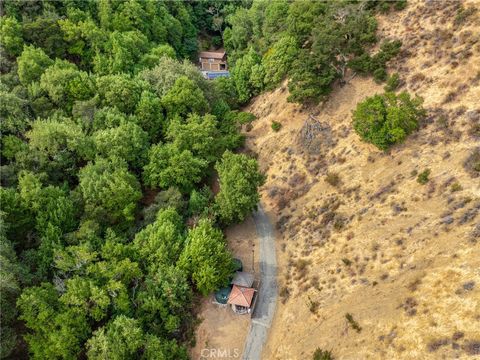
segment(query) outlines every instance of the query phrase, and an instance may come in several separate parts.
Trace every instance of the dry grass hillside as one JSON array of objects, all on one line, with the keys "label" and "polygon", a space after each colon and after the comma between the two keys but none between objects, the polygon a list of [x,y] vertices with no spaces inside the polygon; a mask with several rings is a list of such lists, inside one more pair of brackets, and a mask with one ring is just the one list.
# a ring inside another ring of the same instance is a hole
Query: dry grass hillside
[{"label": "dry grass hillside", "polygon": [[[473,169],[472,162],[480,160],[480,152],[472,156],[480,146],[480,2],[461,3],[441,1],[411,2],[406,9],[394,15],[379,17],[379,37],[402,39],[404,50],[390,66],[389,72],[399,72],[403,90],[423,96],[428,115],[420,130],[401,144],[384,153],[361,141],[351,127],[351,112],[360,100],[384,89],[369,78],[355,77],[347,84],[336,89],[327,102],[314,108],[306,108],[286,102],[288,91],[285,86],[256,98],[247,109],[259,117],[247,133],[247,148],[256,154],[267,179],[262,191],[262,201],[277,227],[280,294],[280,301],[264,354],[265,359],[309,359],[316,348],[332,350],[336,359],[425,359],[480,358],[480,172]],[[428,168],[431,172],[429,182],[423,185],[416,181],[418,174]],[[280,122],[283,126],[277,133],[271,129],[272,120]],[[347,321],[346,313],[351,314],[353,321]],[[478,8],[472,15],[468,8]],[[362,329],[356,332],[355,323]]]}]

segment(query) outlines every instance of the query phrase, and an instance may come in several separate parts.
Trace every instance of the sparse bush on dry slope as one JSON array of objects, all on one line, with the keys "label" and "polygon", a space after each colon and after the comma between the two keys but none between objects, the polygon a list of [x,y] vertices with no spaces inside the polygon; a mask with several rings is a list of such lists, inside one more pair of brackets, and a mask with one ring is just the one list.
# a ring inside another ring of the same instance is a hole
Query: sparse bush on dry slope
[{"label": "sparse bush on dry slope", "polygon": [[403,92],[398,95],[390,92],[380,95],[375,95],[366,99],[357,105],[357,107],[353,113],[353,127],[363,140],[373,144],[380,149],[385,150],[397,143],[403,142],[408,135],[418,128],[420,120],[424,117],[426,112],[422,107],[423,100],[418,97],[412,98],[407,92]]}]

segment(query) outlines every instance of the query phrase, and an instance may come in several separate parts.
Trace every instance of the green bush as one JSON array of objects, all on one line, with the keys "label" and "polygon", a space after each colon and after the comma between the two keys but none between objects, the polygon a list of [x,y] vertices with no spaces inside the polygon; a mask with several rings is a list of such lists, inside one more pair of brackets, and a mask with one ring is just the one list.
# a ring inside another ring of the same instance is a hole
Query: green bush
[{"label": "green bush", "polygon": [[394,6],[395,10],[402,10],[406,8],[407,4],[407,0],[398,0],[396,1]]},{"label": "green bush", "polygon": [[407,3],[407,0],[379,0],[375,1],[371,1],[367,2],[367,7],[370,8],[378,8],[381,12],[385,14],[391,11],[392,5],[393,5],[394,10],[402,10],[406,7]]},{"label": "green bush", "polygon": [[465,169],[471,176],[476,177],[480,176],[480,147],[474,150],[467,158],[464,163],[464,167]]},{"label": "green bush", "polygon": [[400,51],[402,43],[398,39],[393,41],[387,41],[382,44],[378,52],[372,56],[365,52],[349,61],[348,66],[353,70],[361,74],[373,74],[375,81],[380,82],[385,81],[387,77],[386,68],[387,62],[397,55]]},{"label": "green bush", "polygon": [[474,7],[470,7],[466,9],[462,7],[461,6],[457,13],[454,21],[455,25],[460,25],[465,22],[465,20],[476,12],[476,10]]},{"label": "green bush", "polygon": [[353,113],[353,127],[363,140],[373,144],[384,151],[394,144],[402,142],[411,133],[418,128],[419,121],[425,116],[425,110],[421,107],[423,101],[420,97],[411,98],[408,93],[403,92],[398,95],[390,92],[383,94],[370,97],[359,103]]},{"label": "green bush", "polygon": [[348,312],[345,316],[348,322],[352,327],[353,329],[359,333],[362,329],[361,327],[356,320],[354,320],[353,316],[349,313]]},{"label": "green bush", "polygon": [[387,92],[391,92],[395,91],[398,87],[400,83],[399,73],[395,73],[388,77],[384,90]]},{"label": "green bush", "polygon": [[276,121],[272,121],[271,127],[273,131],[278,132],[281,128],[282,127],[281,123],[280,123]]},{"label": "green bush", "polygon": [[327,173],[325,180],[330,185],[335,187],[339,185],[341,180],[339,175],[336,173]]},{"label": "green bush", "polygon": [[386,2],[385,2],[380,5],[380,11],[385,14],[386,12],[387,14],[390,10],[390,4]]},{"label": "green bush", "polygon": [[319,348],[317,348],[313,354],[312,360],[332,360],[334,359],[332,354],[331,351],[323,350]]},{"label": "green bush", "polygon": [[418,173],[417,182],[423,185],[429,182],[429,176],[431,172],[430,169],[425,169],[424,171],[419,174]]},{"label": "green bush", "polygon": [[463,188],[460,183],[456,182],[455,183],[451,185],[451,192],[454,192],[461,191]]},{"label": "green bush", "polygon": [[387,61],[391,59],[397,55],[400,51],[402,43],[400,40],[394,40],[392,41],[386,41],[382,43],[380,47],[380,51],[377,55],[383,60]]},{"label": "green bush", "polygon": [[379,68],[375,70],[373,74],[374,80],[378,83],[380,83],[386,80],[387,78],[387,73],[385,69],[386,68]]}]

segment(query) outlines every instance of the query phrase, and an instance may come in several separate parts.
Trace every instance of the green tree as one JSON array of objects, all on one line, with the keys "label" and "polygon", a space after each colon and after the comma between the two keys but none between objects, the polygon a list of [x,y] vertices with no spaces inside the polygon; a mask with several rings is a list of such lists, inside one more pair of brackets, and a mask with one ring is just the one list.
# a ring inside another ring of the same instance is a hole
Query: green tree
[{"label": "green tree", "polygon": [[288,10],[288,15],[286,20],[288,31],[288,33],[296,37],[299,44],[303,44],[309,37],[312,31],[313,25],[319,17],[321,17],[326,13],[328,5],[326,2],[312,1],[294,0]]},{"label": "green tree", "polygon": [[22,51],[23,46],[22,29],[21,25],[16,19],[12,17],[2,16],[0,20],[0,31],[2,35],[0,38],[0,45],[5,48],[8,54],[12,56],[18,56]]},{"label": "green tree", "polygon": [[253,24],[248,10],[241,7],[231,16],[227,17],[227,21],[230,26],[226,28],[223,34],[224,44],[229,56],[230,62],[235,63],[243,55],[248,45],[249,41],[253,36]]},{"label": "green tree", "polygon": [[0,212],[0,261],[2,265],[0,268],[0,307],[2,310],[0,333],[0,358],[7,358],[17,345],[17,336],[14,328],[17,316],[16,305],[16,300],[20,293],[22,276],[24,272],[19,263],[12,244],[6,237],[6,232],[5,223],[3,219],[4,214]]},{"label": "green tree", "polygon": [[36,252],[33,266],[36,271],[38,276],[42,278],[51,273],[51,266],[54,250],[63,247],[65,244],[64,234],[73,231],[76,225],[75,212],[74,206],[71,198],[64,190],[58,187],[52,186],[43,187],[39,177],[29,172],[22,172],[19,177],[19,185],[21,200],[28,208],[30,208],[35,216],[35,228],[40,238],[40,243]]},{"label": "green tree", "polygon": [[97,54],[94,59],[94,70],[99,74],[109,74],[130,73],[134,71],[137,64],[148,48],[148,39],[140,32],[135,30],[122,32],[116,31],[110,33],[109,38],[110,39],[103,44],[103,52]]},{"label": "green tree", "polygon": [[145,267],[154,270],[161,266],[174,264],[178,258],[183,248],[184,239],[182,234],[183,228],[182,219],[174,208],[167,208],[159,211],[154,222],[136,234],[133,245],[135,250],[138,254],[139,261],[145,264]]},{"label": "green tree", "polygon": [[138,120],[138,123],[149,135],[151,143],[157,143],[161,138],[164,122],[163,107],[162,109],[161,100],[155,94],[149,91],[143,91],[135,110],[135,114]]},{"label": "green tree", "polygon": [[183,269],[188,273],[196,287],[203,295],[206,295],[222,286],[226,285],[233,271],[233,259],[231,254],[226,247],[224,236],[220,230],[213,227],[210,221],[203,218],[195,228],[189,230],[185,247],[179,259],[178,266]]},{"label": "green tree", "polygon": [[17,243],[21,242],[23,246],[27,246],[29,243],[26,239],[31,238],[33,228],[35,227],[35,219],[33,211],[29,205],[24,202],[20,194],[13,188],[0,187],[0,202],[2,206],[1,212],[2,224],[4,226],[3,230],[7,239]]},{"label": "green tree", "polygon": [[53,61],[49,58],[41,48],[36,48],[31,45],[23,47],[23,51],[17,60],[18,66],[18,73],[20,81],[23,85],[27,85],[35,81],[39,81],[41,76],[49,66],[53,65]]},{"label": "green tree", "polygon": [[213,80],[213,85],[215,96],[217,99],[217,101],[223,101],[228,104],[231,109],[237,109],[239,105],[238,100],[238,96],[235,84],[232,78],[220,77]]},{"label": "green tree", "polygon": [[[182,2],[169,3],[171,4],[168,8],[171,15],[170,20],[172,24],[166,27],[169,32],[167,37],[169,41],[168,41],[181,57],[193,59],[195,54],[197,53],[197,30],[192,22],[191,10]],[[179,26],[173,23],[178,21]],[[174,29],[169,27],[173,25]]]},{"label": "green tree", "polygon": [[28,105],[28,101],[16,94],[11,92],[6,86],[0,83],[0,128],[2,135],[8,133],[18,135],[23,134],[28,127],[28,123],[31,116]]},{"label": "green tree", "polygon": [[29,346],[29,350],[32,354],[34,359],[76,359],[81,350],[81,345],[86,339],[90,330],[83,313],[70,309],[66,309],[58,300],[58,294],[53,285],[44,282],[41,286],[28,288],[23,291],[17,302],[17,305],[21,314],[20,318],[31,331],[31,333],[25,335],[24,337]]},{"label": "green tree", "polygon": [[156,220],[159,210],[171,207],[175,209],[179,213],[183,213],[185,206],[185,202],[182,194],[176,187],[171,187],[166,190],[158,192],[152,204],[143,209],[142,213],[143,217],[143,223],[146,225],[153,223]]},{"label": "green tree", "polygon": [[282,0],[268,3],[265,9],[264,16],[264,20],[262,26],[262,33],[265,39],[266,44],[271,44],[280,39],[283,33],[286,29],[286,25],[287,25],[285,20],[288,16],[289,4],[287,0]]},{"label": "green tree", "polygon": [[152,187],[158,186],[166,189],[172,186],[178,187],[182,191],[187,192],[191,190],[194,184],[198,183],[202,178],[205,169],[207,165],[206,161],[195,157],[190,150],[180,150],[172,143],[153,145],[149,151],[149,160],[144,169],[143,177],[146,184]]},{"label": "green tree", "polygon": [[141,197],[140,185],[134,175],[128,172],[126,165],[123,160],[117,159],[106,160],[104,159],[97,159],[94,163],[90,163],[79,171],[79,188],[85,202],[85,212],[88,217],[93,219],[97,219],[107,223],[114,224],[122,221],[128,223],[133,221],[136,208],[137,202]]},{"label": "green tree", "polygon": [[184,76],[177,78],[172,88],[162,97],[162,104],[166,111],[169,118],[172,118],[177,115],[184,117],[190,113],[194,113],[203,114],[208,111],[209,106],[204,96],[202,91],[195,82]]},{"label": "green tree", "polygon": [[44,120],[38,119],[32,123],[32,129],[25,134],[29,141],[29,147],[32,156],[36,156],[38,161],[48,163],[42,167],[48,171],[53,179],[65,179],[70,180],[75,177],[78,170],[77,164],[83,160],[92,157],[92,152],[91,148],[92,144],[82,131],[80,127],[73,122],[65,118],[63,121],[55,119],[48,119]]},{"label": "green tree", "polygon": [[378,82],[386,80],[387,75],[386,70],[386,63],[400,52],[401,43],[398,39],[393,41],[387,41],[382,43],[379,51],[372,56],[368,53],[364,53],[359,56],[352,59],[348,62],[348,66],[359,73],[368,74],[373,74],[376,81]]},{"label": "green tree", "polygon": [[22,23],[25,42],[33,45],[38,48],[42,48],[50,58],[61,58],[65,54],[66,46],[61,29],[59,25],[60,16],[54,9],[50,8],[43,11],[39,8],[31,15],[26,17],[26,18]]},{"label": "green tree", "polygon": [[398,95],[391,93],[387,93],[370,97],[359,103],[353,113],[353,127],[363,140],[372,143],[380,149],[385,150],[389,148],[393,144],[402,142],[411,133],[418,128],[419,121],[425,116],[425,111],[422,107],[422,99],[418,97],[412,99],[407,92],[403,92]]},{"label": "green tree", "polygon": [[67,289],[60,297],[60,301],[70,308],[78,309],[79,312],[86,314],[94,320],[99,321],[103,319],[107,316],[107,311],[110,304],[110,300],[107,289],[97,286],[94,281],[86,277],[80,276],[75,276],[66,280],[65,285]]},{"label": "green tree", "polygon": [[292,68],[289,74],[290,76],[290,81],[288,85],[290,93],[288,100],[295,102],[307,102],[315,101],[324,96],[330,93],[332,83],[339,76],[335,68],[326,64],[320,64],[319,66],[320,59],[313,58],[306,49],[302,49],[297,57],[292,64]]},{"label": "green tree", "polygon": [[64,41],[66,42],[66,51],[70,54],[70,58],[74,58],[76,63],[83,69],[92,69],[92,65],[97,49],[101,48],[108,38],[108,33],[102,29],[98,27],[94,20],[87,17],[88,15],[76,9],[69,12],[67,17],[59,20],[58,23],[62,31]]},{"label": "green tree", "polygon": [[[92,242],[89,240],[82,239],[82,243],[78,245],[74,245],[59,249],[55,253],[54,263],[59,275],[60,274],[65,277],[69,277],[75,274],[85,276],[87,267],[93,263],[98,259],[98,253],[92,250]],[[91,223],[87,225],[92,225]]]},{"label": "green tree", "polygon": [[2,143],[1,156],[10,161],[14,159],[16,154],[21,151],[25,149],[27,145],[20,139],[18,137],[11,135],[7,135],[2,138]]},{"label": "green tree", "polygon": [[191,215],[200,215],[205,212],[213,199],[213,192],[206,186],[199,191],[194,189],[190,194],[190,197],[188,205],[188,213]]},{"label": "green tree", "polygon": [[215,199],[220,217],[224,223],[232,223],[238,221],[243,221],[250,212],[255,209],[259,200],[258,187],[262,185],[264,181],[264,177],[259,171],[257,161],[242,154],[234,154],[227,150],[223,155],[221,161],[216,164],[215,168],[218,173],[220,185],[220,190]]},{"label": "green tree", "polygon": [[172,120],[167,131],[166,138],[172,142],[180,151],[188,150],[196,157],[200,158],[210,163],[214,162],[219,156],[220,144],[218,140],[220,136],[217,126],[217,122],[214,116],[209,114],[202,116],[195,114],[190,114],[184,123],[178,117]]},{"label": "green tree", "polygon": [[205,94],[210,86],[200,73],[195,65],[188,61],[181,62],[166,56],[162,56],[155,67],[151,69],[142,71],[139,75],[140,78],[148,82],[156,92],[159,97],[163,97],[174,85],[177,79],[184,76],[193,81]]},{"label": "green tree", "polygon": [[180,345],[174,340],[170,340],[162,339],[152,335],[147,335],[146,338],[145,350],[142,359],[147,360],[188,360],[189,358],[187,350],[184,345]]},{"label": "green tree", "polygon": [[232,77],[235,83],[239,101],[243,103],[250,99],[252,96],[257,94],[263,88],[263,80],[264,74],[263,67],[261,67],[261,57],[257,54],[253,48],[250,48],[248,52],[242,57],[237,60],[232,71]]},{"label": "green tree", "polygon": [[113,30],[123,31],[127,31],[138,30],[145,33],[149,24],[147,17],[147,13],[139,1],[134,0],[132,1],[128,1],[118,4],[116,9],[111,17],[111,22]]},{"label": "green tree", "polygon": [[106,129],[97,131],[93,136],[97,154],[107,157],[116,157],[121,158],[128,162],[133,168],[139,168],[143,165],[148,147],[148,134],[144,131],[137,124],[127,122],[115,128]]},{"label": "green tree", "polygon": [[40,82],[33,82],[28,85],[27,90],[31,108],[33,111],[33,113],[36,117],[45,118],[51,117],[57,115],[65,115],[64,109],[58,109],[57,106],[52,99],[50,99],[46,91],[41,87]]},{"label": "green tree", "polygon": [[70,112],[74,101],[79,100],[86,100],[92,97],[94,93],[94,83],[88,73],[78,70],[75,65],[64,60],[57,59],[54,64],[45,70],[40,79],[40,88],[45,91],[53,102],[60,107],[64,108]]},{"label": "green tree", "polygon": [[129,114],[134,112],[137,104],[140,100],[145,84],[137,79],[133,79],[125,74],[119,74],[117,75],[111,75],[98,77],[96,82],[98,95],[102,106],[108,106],[115,107],[122,112]]},{"label": "green tree", "polygon": [[61,303],[71,309],[75,309],[84,313],[93,321],[99,321],[107,319],[110,314],[128,314],[132,313],[129,289],[130,285],[136,283],[144,276],[138,264],[130,259],[133,254],[122,238],[116,235],[111,229],[107,229],[104,244],[94,244],[100,251],[92,251],[93,245],[87,242],[77,246],[71,246],[55,252],[55,261],[56,273],[59,278],[67,278],[63,283],[64,289],[60,298]]},{"label": "green tree", "polygon": [[144,334],[142,328],[137,320],[121,315],[111,321],[105,326],[95,331],[92,337],[88,340],[86,345],[88,358],[92,360],[102,360],[107,359],[118,360],[135,358],[144,343]]},{"label": "green tree", "polygon": [[140,63],[142,67],[148,68],[152,68],[159,64],[162,57],[168,57],[172,59],[176,59],[176,54],[174,49],[170,45],[166,44],[162,44],[153,48],[146,54],[142,56]]},{"label": "green tree", "polygon": [[262,63],[265,70],[265,86],[271,88],[277,85],[288,73],[293,62],[298,54],[298,47],[295,38],[291,36],[286,36],[279,39],[265,54],[262,60]]},{"label": "green tree", "polygon": [[123,124],[130,122],[137,123],[137,119],[122,112],[115,107],[104,107],[95,111],[91,124],[87,123],[86,122],[85,127],[89,130],[97,131],[112,128],[118,127]]},{"label": "green tree", "polygon": [[188,317],[188,310],[191,305],[191,300],[192,296],[190,286],[187,281],[187,275],[181,270],[173,266],[165,266],[149,273],[141,287],[136,298],[136,302],[138,306],[136,316],[143,321],[144,326],[149,332],[158,336],[167,336],[179,331]]}]

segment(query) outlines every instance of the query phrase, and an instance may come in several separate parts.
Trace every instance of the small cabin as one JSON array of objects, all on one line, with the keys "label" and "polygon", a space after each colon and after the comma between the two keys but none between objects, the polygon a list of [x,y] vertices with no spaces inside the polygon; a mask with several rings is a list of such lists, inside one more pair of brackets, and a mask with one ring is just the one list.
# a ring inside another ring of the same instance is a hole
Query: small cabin
[{"label": "small cabin", "polygon": [[254,280],[254,276],[253,274],[241,271],[237,271],[231,283],[232,285],[231,291],[228,297],[227,304],[231,305],[233,311],[238,314],[251,314],[255,306],[256,299],[257,295],[257,290],[253,286]]},{"label": "small cabin", "polygon": [[205,79],[212,80],[219,77],[229,77],[230,75],[226,59],[226,53],[223,51],[204,51],[199,53],[199,67]]},{"label": "small cabin", "polygon": [[226,53],[223,51],[219,52],[211,51],[203,51],[199,53],[199,61],[200,67],[202,71],[224,71],[228,70],[226,58]]}]

